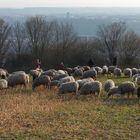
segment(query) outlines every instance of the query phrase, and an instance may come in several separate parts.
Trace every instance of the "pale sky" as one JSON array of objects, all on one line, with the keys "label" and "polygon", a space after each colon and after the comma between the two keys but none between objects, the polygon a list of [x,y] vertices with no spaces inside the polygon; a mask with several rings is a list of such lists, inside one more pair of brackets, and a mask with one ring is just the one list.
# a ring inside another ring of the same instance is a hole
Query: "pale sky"
[{"label": "pale sky", "polygon": [[0,0],[0,8],[15,8],[32,7],[140,7],[140,0]]}]

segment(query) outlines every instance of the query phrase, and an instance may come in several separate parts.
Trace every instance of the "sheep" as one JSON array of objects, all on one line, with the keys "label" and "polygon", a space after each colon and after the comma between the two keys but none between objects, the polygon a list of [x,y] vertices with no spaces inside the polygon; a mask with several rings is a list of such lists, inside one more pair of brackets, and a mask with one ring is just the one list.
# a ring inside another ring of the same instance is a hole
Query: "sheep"
[{"label": "sheep", "polygon": [[132,70],[129,68],[125,68],[123,72],[125,76],[131,77],[132,75]]},{"label": "sheep", "polygon": [[79,84],[79,90],[85,83],[90,82],[94,82],[93,78],[87,78],[78,80],[77,81]]},{"label": "sheep", "polygon": [[61,84],[58,90],[58,93],[57,94],[59,95],[67,93],[69,93],[74,92],[77,96],[79,85],[77,82],[69,82]]},{"label": "sheep", "polygon": [[24,85],[26,87],[29,82],[29,76],[27,74],[21,73],[14,73],[16,74],[12,74],[9,76],[7,82],[8,80],[8,86],[13,87],[19,85]]},{"label": "sheep", "polygon": [[101,73],[102,75],[102,68],[101,68],[97,66],[96,65],[95,70],[98,72],[96,73],[100,75]]},{"label": "sheep", "polygon": [[108,73],[108,68],[105,64],[102,68],[102,74],[104,75]]},{"label": "sheep", "polygon": [[123,71],[119,68],[115,68],[114,71],[114,76],[121,76],[122,72]]},{"label": "sheep", "polygon": [[90,70],[90,67],[88,66],[83,66],[82,69],[83,67],[84,71],[86,71]]},{"label": "sheep", "polygon": [[83,85],[79,91],[78,95],[85,95],[93,93],[93,94],[98,93],[98,96],[102,89],[102,83],[98,82],[100,81],[95,81],[93,82],[88,82]]},{"label": "sheep", "polygon": [[132,81],[135,82],[136,82],[136,79],[139,75],[140,77],[140,74],[136,74],[132,76]]},{"label": "sheep", "polygon": [[53,80],[52,82],[51,80],[50,87],[50,88],[54,86],[58,86],[59,80]]},{"label": "sheep", "polygon": [[107,93],[111,88],[115,87],[115,84],[113,80],[109,79],[110,80],[106,80],[104,84],[104,89]]},{"label": "sheep", "polygon": [[70,76],[72,74],[74,70],[71,68],[67,67],[66,66],[65,71],[67,71],[67,72]]},{"label": "sheep", "polygon": [[63,78],[68,76],[68,74],[58,74],[54,76],[52,80],[59,80]]},{"label": "sheep", "polygon": [[7,80],[3,79],[0,79],[0,90],[5,89],[9,88],[8,87],[8,83]]},{"label": "sheep", "polygon": [[40,76],[42,72],[38,71],[40,70],[34,69],[36,70],[30,70],[30,75],[32,76],[33,80],[33,81],[38,77]]},{"label": "sheep", "polygon": [[75,80],[73,76],[69,76],[65,77],[61,79],[60,80],[58,84],[59,87],[62,83],[71,82],[75,82]]},{"label": "sheep", "polygon": [[59,70],[58,69],[57,74],[67,74],[67,71],[61,70]]},{"label": "sheep", "polygon": [[112,95],[117,95],[118,93],[118,86],[117,86],[110,88],[108,92],[108,97],[106,98],[108,98]]},{"label": "sheep", "polygon": [[132,76],[136,74],[138,74],[138,69],[136,68],[132,68]]},{"label": "sheep", "polygon": [[87,70],[89,71],[85,71],[83,74],[82,78],[87,78],[91,77],[92,78],[96,78],[97,76],[97,71],[95,70]]},{"label": "sheep", "polygon": [[136,85],[140,85],[140,76],[137,76],[135,80],[135,82],[138,84]]},{"label": "sheep", "polygon": [[81,68],[74,71],[74,76],[83,76],[83,70]]},{"label": "sheep", "polygon": [[127,93],[128,95],[128,99],[129,97],[130,92],[133,96],[134,94],[135,88],[135,84],[134,83],[130,81],[125,81],[127,82],[124,82],[121,84],[115,89],[115,88],[111,90],[111,88],[108,94],[108,97],[115,94],[124,95]]},{"label": "sheep", "polygon": [[114,73],[114,69],[117,67],[113,66],[109,66],[108,69],[108,74],[113,74]]},{"label": "sheep", "polygon": [[53,77],[54,77],[57,71],[53,69],[49,69],[51,70],[44,71],[41,75],[47,75]]},{"label": "sheep", "polygon": [[0,78],[5,79],[8,75],[8,71],[4,69],[0,68]]},{"label": "sheep", "polygon": [[50,89],[50,85],[51,81],[50,77],[46,75],[42,75],[38,77],[33,81],[32,88],[32,90],[35,90],[35,88],[41,85],[43,85],[47,87],[49,88],[47,89]]},{"label": "sheep", "polygon": [[137,96],[139,100],[140,98],[140,87],[138,87],[137,90]]}]

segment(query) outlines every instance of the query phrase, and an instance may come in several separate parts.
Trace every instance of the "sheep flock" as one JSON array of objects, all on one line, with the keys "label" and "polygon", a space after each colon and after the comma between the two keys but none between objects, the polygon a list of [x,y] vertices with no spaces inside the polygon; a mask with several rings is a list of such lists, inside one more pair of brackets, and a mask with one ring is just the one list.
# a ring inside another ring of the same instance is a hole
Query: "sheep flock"
[{"label": "sheep flock", "polygon": [[[108,66],[104,65],[106,66],[100,67],[79,66],[72,68],[65,68],[64,70],[60,70],[50,69],[46,71],[45,71],[41,69],[33,69],[28,72],[28,75],[26,72],[22,71],[18,71],[10,73],[6,70],[2,68],[0,68],[0,91],[5,90],[5,95],[8,88],[9,91],[18,86],[18,87],[27,89],[29,84],[33,85],[31,90],[34,91],[40,86],[44,86],[44,90],[46,88],[49,90],[53,89],[51,88],[56,88],[56,95],[61,95],[69,93],[74,93],[76,96],[93,94],[94,95],[100,97],[100,95],[104,90],[105,94],[105,97],[108,98],[111,96],[117,95],[121,96],[123,95],[132,96],[137,95],[138,99],[140,99],[140,69],[134,68],[126,68],[122,69],[114,66]],[[128,81],[126,81],[118,84],[113,81],[112,77],[120,78],[124,77],[128,77],[131,79]],[[99,76],[103,76],[107,79],[104,83],[99,81]]]}]

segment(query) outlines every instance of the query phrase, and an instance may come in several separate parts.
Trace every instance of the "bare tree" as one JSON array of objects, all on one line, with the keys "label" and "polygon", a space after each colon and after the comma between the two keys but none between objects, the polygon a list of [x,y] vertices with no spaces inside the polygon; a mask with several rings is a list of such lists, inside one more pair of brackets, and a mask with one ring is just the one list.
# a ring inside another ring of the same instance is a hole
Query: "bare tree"
[{"label": "bare tree", "polygon": [[130,32],[126,32],[125,36],[123,37],[122,42],[119,48],[119,52],[120,60],[121,65],[129,66],[133,66],[139,64],[140,56],[140,39],[138,35],[134,32],[132,31],[128,31]]},{"label": "bare tree", "polygon": [[52,31],[51,33],[52,27],[52,23],[50,22],[46,22],[46,21],[43,17],[37,16],[38,17],[33,17],[29,18],[26,22],[26,30],[28,35],[29,41],[29,46],[31,47],[32,51],[32,52],[34,59],[40,58],[43,61],[44,56],[46,55],[47,51],[46,51],[52,41],[51,38]]},{"label": "bare tree", "polygon": [[6,53],[8,50],[9,41],[8,38],[10,31],[10,26],[2,19],[0,19],[0,66],[4,65],[2,64],[5,57]]},{"label": "bare tree", "polygon": [[124,34],[126,30],[126,24],[122,22],[115,22],[108,25],[105,25],[99,26],[99,28],[97,32],[98,39],[102,47],[103,51],[103,52],[107,53],[109,61],[110,61],[110,64],[113,64],[113,60],[115,55],[117,54],[115,54],[117,51],[117,49],[120,44],[122,37]]}]

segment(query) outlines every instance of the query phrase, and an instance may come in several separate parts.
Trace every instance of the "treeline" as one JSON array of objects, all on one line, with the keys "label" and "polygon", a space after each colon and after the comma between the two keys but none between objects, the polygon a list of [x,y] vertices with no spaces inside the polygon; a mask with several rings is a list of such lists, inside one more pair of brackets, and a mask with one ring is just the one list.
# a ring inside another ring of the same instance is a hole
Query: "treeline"
[{"label": "treeline", "polygon": [[106,64],[107,65],[112,65],[114,58],[117,58],[117,65],[121,67],[138,67],[140,58],[140,38],[134,31],[129,31],[127,25],[122,22],[115,22],[108,25],[100,25],[97,32],[96,37],[89,37],[91,38],[83,37],[78,37],[77,33],[74,30],[72,24],[66,23],[61,23],[57,21],[46,21],[46,19],[40,16],[35,17],[31,17],[27,19],[25,23],[21,23],[17,22],[13,25],[10,25],[0,18],[0,66],[8,69],[9,70],[27,70],[35,67],[36,63],[36,59],[40,59],[42,63],[42,68],[46,69],[51,68],[57,68],[62,61],[66,66],[71,67],[78,65],[86,65],[89,59],[92,59],[95,65],[101,66]]}]

